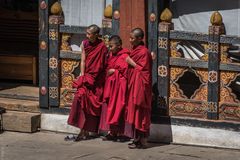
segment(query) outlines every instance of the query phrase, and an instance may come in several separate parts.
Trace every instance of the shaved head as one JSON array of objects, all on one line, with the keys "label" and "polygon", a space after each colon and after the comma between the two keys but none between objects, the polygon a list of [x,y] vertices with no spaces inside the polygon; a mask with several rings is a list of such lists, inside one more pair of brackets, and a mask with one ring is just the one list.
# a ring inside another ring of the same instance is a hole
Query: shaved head
[{"label": "shaved head", "polygon": [[115,35],[114,35],[110,37],[109,41],[111,41],[116,44],[118,45],[122,45],[122,41],[120,37],[121,36]]},{"label": "shaved head", "polygon": [[99,26],[95,25],[97,24],[93,24],[89,26],[88,25],[87,30],[88,30],[92,31],[90,32],[94,34],[99,34],[100,30]]},{"label": "shaved head", "polygon": [[144,37],[144,31],[140,28],[134,28],[131,32],[132,34],[133,32],[133,34],[136,38],[140,38],[143,39]]}]

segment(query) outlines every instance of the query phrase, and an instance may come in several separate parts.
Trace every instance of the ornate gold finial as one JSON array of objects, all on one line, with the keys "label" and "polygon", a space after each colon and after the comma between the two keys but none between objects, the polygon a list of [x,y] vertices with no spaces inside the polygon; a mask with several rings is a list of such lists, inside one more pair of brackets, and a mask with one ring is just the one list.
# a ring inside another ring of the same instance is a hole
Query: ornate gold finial
[{"label": "ornate gold finial", "polygon": [[51,7],[51,13],[54,15],[61,15],[62,13],[62,8],[60,3],[59,2],[55,2]]},{"label": "ornate gold finial", "polygon": [[164,22],[168,22],[171,23],[172,17],[172,12],[167,8],[166,7],[162,13],[161,12],[160,20]]},{"label": "ornate gold finial", "polygon": [[63,33],[62,35],[62,39],[61,42],[62,40],[61,46],[61,50],[70,51],[72,50],[70,44],[71,34],[65,33]]},{"label": "ornate gold finial", "polygon": [[112,5],[109,4],[104,10],[104,17],[107,18],[112,18]]},{"label": "ornate gold finial", "polygon": [[212,25],[217,25],[218,26],[222,25],[222,18],[221,14],[217,11],[215,11],[211,16],[210,21]]}]

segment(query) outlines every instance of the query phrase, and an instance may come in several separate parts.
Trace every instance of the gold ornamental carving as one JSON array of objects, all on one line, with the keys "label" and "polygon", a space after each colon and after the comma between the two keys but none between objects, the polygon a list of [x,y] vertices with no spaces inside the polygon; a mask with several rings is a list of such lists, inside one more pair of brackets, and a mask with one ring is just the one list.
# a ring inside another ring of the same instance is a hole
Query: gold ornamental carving
[{"label": "gold ornamental carving", "polygon": [[178,115],[183,116],[198,117],[205,118],[206,116],[207,107],[207,103],[205,102],[196,102],[188,101],[184,100],[170,99],[169,107],[169,111],[170,115]]},{"label": "gold ornamental carving", "polygon": [[161,21],[171,23],[172,19],[173,16],[171,11],[167,8],[165,8],[162,13],[161,12],[160,19]]},{"label": "gold ornamental carving", "polygon": [[208,71],[207,70],[203,70],[199,69],[200,70],[196,70],[195,74],[196,72],[196,74],[199,78],[202,84],[203,83],[207,83],[208,81]]},{"label": "gold ornamental carving", "polygon": [[167,49],[167,38],[164,38],[160,37],[158,41],[158,48]]},{"label": "gold ornamental carving", "polygon": [[115,10],[113,14],[113,18],[116,20],[119,20],[120,18],[120,12],[117,10]]},{"label": "gold ornamental carving", "polygon": [[153,13],[151,13],[149,17],[150,22],[155,22],[156,20],[156,15]]},{"label": "gold ornamental carving", "polygon": [[71,34],[65,33],[62,34],[61,46],[61,50],[67,51],[71,51],[72,50],[70,44]]},{"label": "gold ornamental carving", "polygon": [[45,50],[47,47],[47,43],[45,41],[41,41],[40,44],[40,48],[41,50]]},{"label": "gold ornamental carving", "polygon": [[220,102],[222,103],[226,102],[227,103],[239,103],[239,99],[238,101],[237,98],[235,94],[233,93],[232,92],[231,88],[225,87],[221,87],[220,90]]},{"label": "gold ornamental carving", "polygon": [[61,77],[62,80],[61,83],[62,88],[72,88],[72,83],[75,78],[74,74],[72,73],[78,66],[79,68],[79,65],[80,63],[76,61],[70,60],[62,60],[61,63],[61,70],[62,68]]},{"label": "gold ornamental carving", "polygon": [[173,98],[186,98],[187,100],[187,98],[183,93],[183,92],[179,87],[179,85],[175,83],[171,83],[170,86],[170,97]]},{"label": "gold ornamental carving", "polygon": [[218,73],[215,71],[210,71],[208,74],[208,80],[210,83],[214,83],[217,82],[218,78]]},{"label": "gold ornamental carving", "polygon": [[170,73],[170,77],[171,81],[175,81],[174,82],[178,80],[178,78],[180,78],[187,70],[188,69],[177,67],[171,67]]},{"label": "gold ornamental carving", "polygon": [[217,11],[213,12],[213,14],[211,16],[210,21],[212,25],[220,26],[222,24],[223,20],[222,19],[222,15]]},{"label": "gold ornamental carving", "polygon": [[70,107],[74,98],[74,96],[75,90],[66,88],[61,88],[61,92],[60,103],[61,107]]},{"label": "gold ornamental carving", "polygon": [[62,13],[62,6],[61,5],[58,1],[56,2],[52,5],[50,10],[51,12],[51,14],[56,15],[61,15]]},{"label": "gold ornamental carving", "polygon": [[182,57],[181,53],[178,52],[176,46],[177,48],[177,46],[179,42],[174,40],[171,40],[170,43],[170,51],[171,57],[178,57],[176,58]]},{"label": "gold ornamental carving", "polygon": [[49,59],[49,67],[52,69],[56,69],[58,65],[58,60],[54,57],[53,57]]},{"label": "gold ornamental carving", "polygon": [[158,75],[161,77],[166,77],[168,74],[167,66],[161,65],[158,67]]},{"label": "gold ornamental carving", "polygon": [[228,86],[231,82],[235,80],[238,74],[237,72],[223,71],[221,71],[220,74],[221,84],[224,86]]},{"label": "gold ornamental carving", "polygon": [[240,105],[238,104],[224,104],[224,103],[220,105],[219,112],[219,119],[224,120],[229,120],[240,121]]},{"label": "gold ornamental carving", "polygon": [[214,42],[208,42],[208,51],[214,53],[218,53],[218,43]]},{"label": "gold ornamental carving", "polygon": [[49,39],[52,40],[57,40],[58,36],[58,34],[56,30],[54,29],[50,29],[49,32]]},{"label": "gold ornamental carving", "polygon": [[73,72],[75,68],[79,66],[79,62],[78,61],[70,60],[62,60],[61,62],[62,74],[69,73]]},{"label": "gold ornamental carving", "polygon": [[206,84],[204,84],[200,86],[191,97],[191,99],[203,101],[207,101],[208,95],[208,89]]},{"label": "gold ornamental carving", "polygon": [[58,98],[58,87],[49,87],[49,97],[54,99],[57,98]]},{"label": "gold ornamental carving", "polygon": [[217,112],[217,103],[215,102],[208,102],[208,111],[211,112]]}]

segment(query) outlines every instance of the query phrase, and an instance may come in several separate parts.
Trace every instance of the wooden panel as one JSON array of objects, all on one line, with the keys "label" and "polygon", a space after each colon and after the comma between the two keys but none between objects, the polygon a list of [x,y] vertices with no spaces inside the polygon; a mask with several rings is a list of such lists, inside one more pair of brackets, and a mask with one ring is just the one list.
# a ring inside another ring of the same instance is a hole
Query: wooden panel
[{"label": "wooden panel", "polygon": [[[39,104],[40,108],[48,108],[48,0],[39,0],[39,46],[40,44],[39,51],[39,88],[40,86],[39,92],[40,90]],[[42,4],[44,3],[46,4],[46,8],[40,8],[41,4]],[[41,46],[42,44],[42,48]]]},{"label": "wooden panel", "polygon": [[[131,7],[132,15],[132,25],[131,27],[132,29],[138,27],[143,29],[144,32],[145,30],[145,35],[147,34],[146,29],[146,21],[145,10],[146,12],[145,4],[145,0],[132,0],[132,6],[131,4],[132,8]],[[146,38],[148,36],[145,36],[145,40]]]},{"label": "wooden panel", "polygon": [[71,105],[76,89],[73,89],[72,87],[72,83],[75,78],[79,76],[80,70],[80,62],[79,60],[75,61],[77,60],[66,59],[62,59],[61,62],[61,69],[62,67],[61,74],[61,84],[60,95],[61,93],[60,100],[60,107],[67,107],[71,106]]},{"label": "wooden panel", "polygon": [[206,101],[200,101],[196,100],[184,99],[170,98],[169,101],[169,115],[173,116],[177,116],[192,117],[205,118],[206,116],[206,112],[207,108],[206,105]]},{"label": "wooden panel", "polygon": [[[123,41],[123,47],[129,48],[130,50],[131,46],[129,42],[129,34],[133,28],[138,27],[142,28],[145,32],[146,33],[145,13],[145,1],[143,0],[121,0],[120,5],[120,35]],[[145,37],[146,39],[146,36]]]},{"label": "wooden panel", "polygon": [[0,55],[1,56],[0,61],[1,64],[10,64],[8,63],[13,64],[24,64],[22,63],[28,64],[32,64],[32,56],[22,55],[10,55],[12,56],[6,55]]},{"label": "wooden panel", "polygon": [[36,83],[36,62],[36,58],[32,56],[26,55],[25,56],[19,55],[13,56],[15,55],[10,56],[2,55],[0,55],[0,78],[3,79],[11,79],[28,80],[32,80],[35,85]]},{"label": "wooden panel", "polygon": [[122,38],[123,43],[123,47],[130,48],[131,48],[129,41],[129,34],[132,28],[132,19],[131,21],[132,13],[131,11],[132,7],[132,0],[121,0],[120,5],[120,29],[119,33],[121,38]]}]

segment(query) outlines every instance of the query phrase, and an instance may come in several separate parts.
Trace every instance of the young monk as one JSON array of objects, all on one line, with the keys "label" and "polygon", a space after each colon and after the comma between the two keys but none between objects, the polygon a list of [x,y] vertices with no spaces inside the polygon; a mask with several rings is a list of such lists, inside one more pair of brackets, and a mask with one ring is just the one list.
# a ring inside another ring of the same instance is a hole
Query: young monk
[{"label": "young monk", "polygon": [[139,148],[146,148],[146,139],[149,135],[150,125],[151,108],[152,92],[151,90],[152,80],[151,74],[152,70],[152,59],[151,55],[148,50],[144,45],[143,41],[144,33],[141,28],[136,28],[131,31],[130,36],[130,42],[132,46],[132,50],[129,57],[127,58],[127,62],[130,66],[128,70],[128,99],[127,103],[128,103],[127,107],[125,135],[134,139],[133,143],[130,143],[129,146],[130,149]]},{"label": "young monk", "polygon": [[81,56],[81,74],[76,81],[73,82],[73,88],[76,88],[77,90],[75,94],[70,113],[68,120],[68,124],[80,128],[81,130],[77,137],[74,141],[78,141],[89,138],[89,132],[93,132],[97,133],[99,124],[103,95],[103,91],[105,76],[105,60],[107,52],[107,48],[104,43],[99,38],[98,40],[100,28],[96,25],[91,25],[87,27],[86,34],[87,39],[82,42],[81,47],[82,51]]},{"label": "young monk", "polygon": [[129,56],[129,50],[122,48],[122,41],[120,37],[115,35],[110,38],[109,43],[110,50],[109,57],[107,61],[107,66],[106,70],[107,74],[104,90],[104,100],[107,105],[103,105],[102,110],[100,126],[100,130],[107,130],[110,132],[106,136],[101,139],[105,140],[113,140],[125,141],[130,139],[123,136],[124,130],[124,116],[126,105],[127,78],[127,74],[128,64],[125,59]]}]

